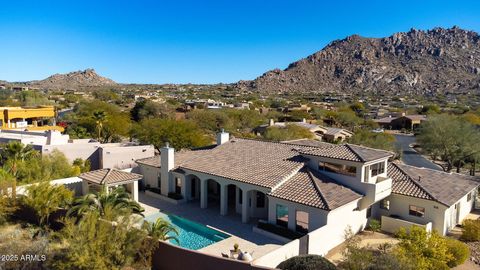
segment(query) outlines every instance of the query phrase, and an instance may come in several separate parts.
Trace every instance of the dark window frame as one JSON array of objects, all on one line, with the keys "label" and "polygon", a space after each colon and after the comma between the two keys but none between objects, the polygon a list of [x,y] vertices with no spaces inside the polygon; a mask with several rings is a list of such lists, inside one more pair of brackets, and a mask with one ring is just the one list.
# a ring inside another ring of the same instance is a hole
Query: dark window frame
[{"label": "dark window frame", "polygon": [[418,206],[414,205],[409,205],[409,215],[419,217],[424,217],[425,215],[425,208],[423,207]]}]

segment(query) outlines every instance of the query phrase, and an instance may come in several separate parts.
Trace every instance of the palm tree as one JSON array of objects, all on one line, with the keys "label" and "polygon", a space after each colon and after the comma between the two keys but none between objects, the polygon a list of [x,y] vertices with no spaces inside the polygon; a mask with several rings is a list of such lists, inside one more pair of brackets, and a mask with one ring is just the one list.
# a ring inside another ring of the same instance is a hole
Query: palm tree
[{"label": "palm tree", "polygon": [[101,191],[97,193],[90,193],[82,197],[77,199],[67,213],[69,215],[81,216],[90,211],[96,211],[104,218],[111,220],[118,216],[127,215],[131,213],[143,216],[144,209],[137,202],[133,200],[123,187],[118,187],[113,190],[114,191],[108,192],[108,186],[103,186]]},{"label": "palm tree", "polygon": [[22,162],[28,159],[35,157],[39,155],[38,151],[34,150],[31,145],[25,145],[17,141],[12,141],[7,144],[3,147],[1,156],[4,167],[6,167],[8,172],[13,176],[12,187],[12,198],[16,198],[16,179],[18,167],[19,162]]},{"label": "palm tree", "polygon": [[94,112],[93,113],[93,118],[95,121],[97,132],[97,138],[100,142],[101,139],[103,128],[104,123],[107,117],[106,113],[103,111],[96,111]]},{"label": "palm tree", "polygon": [[179,241],[177,237],[179,234],[178,230],[167,221],[161,218],[159,218],[154,222],[150,222],[146,221],[144,224],[144,227],[147,231],[150,237],[151,237],[156,240],[160,240],[164,241],[173,240],[179,243]]}]

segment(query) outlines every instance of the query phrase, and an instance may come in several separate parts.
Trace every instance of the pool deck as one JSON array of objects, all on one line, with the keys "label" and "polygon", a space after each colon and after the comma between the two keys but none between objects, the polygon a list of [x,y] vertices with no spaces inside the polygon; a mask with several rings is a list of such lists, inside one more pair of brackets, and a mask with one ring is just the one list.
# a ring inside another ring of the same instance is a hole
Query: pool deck
[{"label": "pool deck", "polygon": [[179,216],[211,227],[233,236],[201,249],[199,251],[220,257],[222,253],[229,254],[235,243],[238,243],[239,247],[242,251],[247,251],[252,254],[253,258],[256,259],[269,252],[280,247],[282,243],[276,240],[254,232],[252,230],[256,223],[256,219],[252,219],[250,223],[246,224],[242,223],[240,215],[234,214],[229,211],[229,214],[225,216],[220,215],[219,205],[209,205],[208,209],[201,209],[198,202],[191,202],[178,205],[149,196],[143,192],[139,192],[139,202],[145,210],[146,217],[159,211]]}]

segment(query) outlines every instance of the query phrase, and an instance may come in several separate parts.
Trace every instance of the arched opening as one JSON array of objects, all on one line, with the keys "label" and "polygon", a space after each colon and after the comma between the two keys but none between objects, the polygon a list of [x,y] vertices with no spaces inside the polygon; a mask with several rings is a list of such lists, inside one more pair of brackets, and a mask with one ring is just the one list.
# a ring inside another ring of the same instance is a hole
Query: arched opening
[{"label": "arched opening", "polygon": [[207,189],[208,203],[208,207],[211,208],[220,208],[220,200],[221,192],[220,188],[221,188],[220,184],[216,181],[212,179],[208,179],[207,182]]}]

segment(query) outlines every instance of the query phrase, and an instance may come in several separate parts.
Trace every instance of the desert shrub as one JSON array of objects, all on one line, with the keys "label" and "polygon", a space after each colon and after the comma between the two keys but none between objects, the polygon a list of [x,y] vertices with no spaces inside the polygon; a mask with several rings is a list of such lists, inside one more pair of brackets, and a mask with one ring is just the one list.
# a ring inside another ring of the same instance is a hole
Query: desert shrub
[{"label": "desert shrub", "polygon": [[413,226],[408,233],[406,229],[401,228],[396,236],[400,239],[400,243],[395,247],[395,254],[401,261],[409,261],[414,265],[414,269],[423,270],[430,270],[449,269],[447,264],[451,261],[453,257],[447,246],[447,239],[439,234],[435,231],[428,233],[424,228]]},{"label": "desert shrub", "polygon": [[465,220],[463,224],[463,232],[460,238],[461,240],[466,241],[479,241],[480,239],[480,220]]},{"label": "desert shrub", "polygon": [[470,256],[470,251],[468,246],[460,241],[453,239],[447,239],[447,244],[448,252],[453,255],[452,256],[451,260],[447,263],[448,266],[452,268],[461,264],[465,262]]},{"label": "desert shrub", "polygon": [[369,230],[375,233],[376,232],[380,231],[381,227],[381,224],[379,220],[375,219],[370,219],[368,227]]},{"label": "desert shrub", "polygon": [[296,256],[286,260],[279,264],[276,268],[284,270],[333,270],[337,269],[335,265],[323,257],[318,255],[299,255],[301,256]]}]

